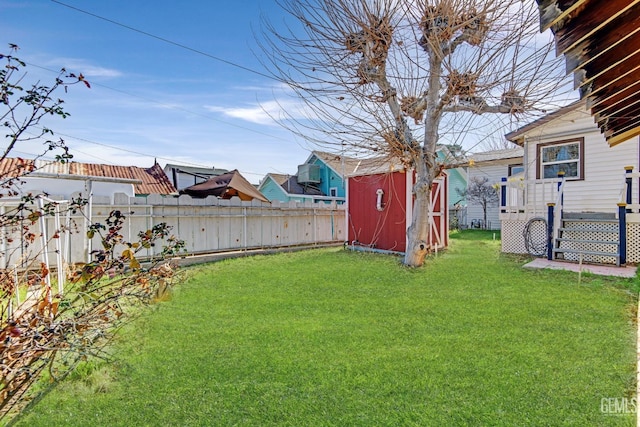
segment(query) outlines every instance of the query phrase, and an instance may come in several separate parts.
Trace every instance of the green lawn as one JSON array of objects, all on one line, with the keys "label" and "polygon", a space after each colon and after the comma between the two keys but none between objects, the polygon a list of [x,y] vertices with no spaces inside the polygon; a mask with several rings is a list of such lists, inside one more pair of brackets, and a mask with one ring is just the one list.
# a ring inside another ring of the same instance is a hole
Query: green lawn
[{"label": "green lawn", "polygon": [[189,279],[177,288],[171,301],[157,306],[125,330],[116,351],[119,362],[105,366],[88,365],[42,400],[17,424],[27,426],[186,426],[190,425],[251,426],[318,426],[635,425],[635,415],[614,416],[601,413],[602,398],[632,398],[635,387],[635,309],[638,280],[619,280],[583,275],[580,284],[576,273],[522,270],[524,259],[499,254],[499,241],[491,240],[492,234],[472,231],[457,235],[448,251],[428,260],[424,269],[405,269],[395,257],[330,249],[229,260],[192,269]]}]

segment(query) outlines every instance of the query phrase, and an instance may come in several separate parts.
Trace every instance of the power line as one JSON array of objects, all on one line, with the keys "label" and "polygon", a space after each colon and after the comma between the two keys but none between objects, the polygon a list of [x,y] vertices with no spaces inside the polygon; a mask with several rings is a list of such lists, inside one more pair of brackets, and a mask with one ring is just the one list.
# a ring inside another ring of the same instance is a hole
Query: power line
[{"label": "power line", "polygon": [[219,57],[197,49],[188,46],[165,38],[136,28],[116,21],[84,10],[67,4],[57,0],[51,0],[52,2],[68,8],[93,17],[141,34],[181,48],[201,55],[220,62],[269,79],[278,81],[275,77]]},{"label": "power line", "polygon": [[[235,124],[231,122],[215,118],[215,117],[193,111],[157,100],[138,95],[122,90],[91,81],[91,85],[103,88],[135,98],[154,103],[163,107],[188,113],[197,116],[215,121],[233,127],[285,142],[290,142],[282,138],[260,131],[243,126]],[[58,74],[60,72],[33,63],[25,62],[30,66],[54,73]]]}]

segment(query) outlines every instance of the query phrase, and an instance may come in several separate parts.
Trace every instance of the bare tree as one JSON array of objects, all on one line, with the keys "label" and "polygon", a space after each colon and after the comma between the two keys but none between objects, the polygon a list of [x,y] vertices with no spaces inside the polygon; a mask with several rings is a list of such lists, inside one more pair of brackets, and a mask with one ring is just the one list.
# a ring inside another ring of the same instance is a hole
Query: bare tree
[{"label": "bare tree", "polygon": [[[429,201],[431,186],[440,169],[436,162],[436,150],[441,138],[451,145],[470,139],[483,140],[488,133],[495,133],[505,121],[522,120],[550,105],[564,77],[563,69],[554,58],[551,44],[538,33],[538,13],[534,3],[510,0],[278,0],[280,5],[298,22],[284,30],[266,22],[261,46],[267,68],[305,102],[302,111],[285,110],[278,121],[289,129],[313,142],[331,145],[354,154],[385,155],[399,160],[417,174],[413,190],[415,198],[412,222],[407,232],[408,242],[404,263],[410,266],[421,266],[428,251],[429,217]],[[506,119],[482,120],[489,113]]]},{"label": "bare tree", "polygon": [[505,138],[501,135],[496,135],[494,134],[482,141],[478,146],[484,151],[490,151],[499,150],[512,149],[516,147],[516,145]]},{"label": "bare tree", "polygon": [[458,190],[458,194],[467,200],[467,203],[477,204],[481,206],[483,210],[483,228],[487,228],[487,210],[489,207],[497,205],[499,199],[497,190],[489,183],[489,178],[485,177],[473,177],[468,184],[466,189],[463,191]]}]

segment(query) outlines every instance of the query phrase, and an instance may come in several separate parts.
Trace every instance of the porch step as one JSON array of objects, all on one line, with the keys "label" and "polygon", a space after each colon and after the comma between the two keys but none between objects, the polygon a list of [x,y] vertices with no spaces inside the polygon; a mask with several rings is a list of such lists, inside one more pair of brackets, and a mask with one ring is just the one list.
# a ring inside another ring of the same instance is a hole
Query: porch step
[{"label": "porch step", "polygon": [[[616,252],[611,252],[589,251],[584,251],[579,249],[553,248],[554,259],[557,259],[555,255],[566,254],[574,254],[588,256],[608,257],[615,258],[617,266],[620,266],[620,254]],[[589,260],[586,261],[589,262]]]},{"label": "porch step", "polygon": [[620,246],[618,236],[618,223],[614,213],[566,213],[562,219],[562,225],[558,230],[558,237],[555,242],[553,250],[553,258],[563,260],[578,261],[578,257],[582,256],[584,262],[591,263],[611,263],[614,259],[616,265],[620,266]]},{"label": "porch step", "polygon": [[616,213],[586,212],[563,212],[563,219],[572,221],[577,220],[593,221],[596,220],[605,220],[616,221]]},{"label": "porch step", "polygon": [[585,223],[612,224],[618,224],[618,220],[602,219],[562,219],[563,223]]},{"label": "porch step", "polygon": [[560,242],[583,243],[581,244],[600,244],[609,245],[607,244],[615,245],[619,245],[619,242],[615,241],[595,240],[576,239],[566,238],[558,238],[557,241]]},{"label": "porch step", "polygon": [[588,251],[584,250],[575,249],[561,248],[554,248],[553,251],[555,253],[570,253],[586,255],[599,256],[616,257],[614,258],[619,259],[619,253],[615,252]]},{"label": "porch step", "polygon": [[571,232],[592,233],[600,233],[617,234],[619,230],[595,230],[587,228],[564,227],[559,227],[561,228],[557,229],[561,232]]}]

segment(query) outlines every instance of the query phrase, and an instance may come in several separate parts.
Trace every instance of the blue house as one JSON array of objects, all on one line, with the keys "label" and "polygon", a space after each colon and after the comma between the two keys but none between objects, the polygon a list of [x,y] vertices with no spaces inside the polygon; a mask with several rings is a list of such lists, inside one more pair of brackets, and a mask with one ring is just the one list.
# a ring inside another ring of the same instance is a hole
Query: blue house
[{"label": "blue house", "polygon": [[467,171],[462,167],[455,167],[460,163],[462,159],[456,156],[445,146],[441,146],[437,152],[437,162],[444,166],[448,179],[448,198],[450,209],[457,206],[461,207],[466,206],[466,201],[464,197],[459,194],[467,189]]},{"label": "blue house", "polygon": [[326,198],[318,188],[302,185],[298,183],[298,177],[294,175],[276,174],[268,173],[260,183],[258,190],[270,201],[291,202],[289,201],[302,202],[308,201],[317,202]]},{"label": "blue house", "polygon": [[344,177],[353,174],[361,167],[370,163],[372,159],[359,159],[326,152],[313,151],[306,161],[298,167],[297,175],[267,174],[258,187],[259,191],[272,201],[277,200],[284,202],[293,201],[303,202],[308,200],[314,202],[329,202],[334,201],[339,204],[344,203],[346,195]]}]

